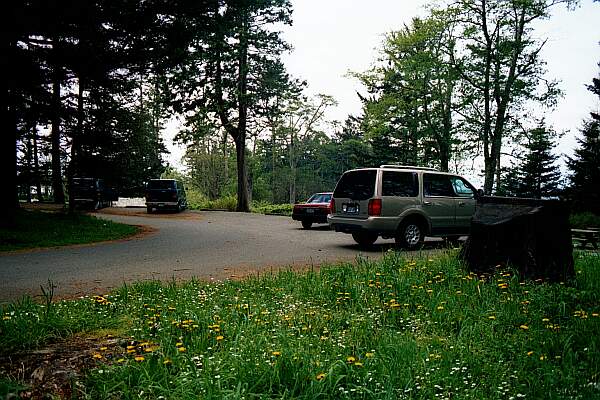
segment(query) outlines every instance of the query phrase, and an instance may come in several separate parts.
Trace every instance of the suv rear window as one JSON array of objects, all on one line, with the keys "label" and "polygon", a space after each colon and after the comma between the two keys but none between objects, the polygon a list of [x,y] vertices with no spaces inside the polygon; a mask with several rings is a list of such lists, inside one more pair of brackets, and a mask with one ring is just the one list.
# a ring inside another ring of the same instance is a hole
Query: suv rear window
[{"label": "suv rear window", "polygon": [[351,171],[344,174],[341,178],[337,185],[334,193],[334,197],[339,198],[349,198],[355,200],[366,200],[373,197],[374,193],[377,170],[361,170],[357,171]]},{"label": "suv rear window", "polygon": [[382,175],[382,196],[414,197],[418,196],[418,181],[417,174],[409,172],[402,172],[384,171]]},{"label": "suv rear window", "polygon": [[152,190],[157,189],[174,189],[175,187],[175,181],[171,180],[150,180],[148,184],[148,189]]}]

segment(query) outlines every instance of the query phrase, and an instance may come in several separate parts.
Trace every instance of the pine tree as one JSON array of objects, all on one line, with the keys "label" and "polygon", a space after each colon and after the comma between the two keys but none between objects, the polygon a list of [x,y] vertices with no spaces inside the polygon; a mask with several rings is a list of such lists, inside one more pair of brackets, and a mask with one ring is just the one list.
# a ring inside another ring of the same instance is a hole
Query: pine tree
[{"label": "pine tree", "polygon": [[[575,156],[572,158],[568,158],[567,165],[571,171],[569,193],[576,211],[588,211],[600,215],[600,115],[591,111],[590,118],[584,121],[582,129],[580,131],[583,137],[577,139],[581,148],[575,149]],[[593,78],[593,84],[588,86],[588,90],[595,94],[600,98],[600,78]]]}]

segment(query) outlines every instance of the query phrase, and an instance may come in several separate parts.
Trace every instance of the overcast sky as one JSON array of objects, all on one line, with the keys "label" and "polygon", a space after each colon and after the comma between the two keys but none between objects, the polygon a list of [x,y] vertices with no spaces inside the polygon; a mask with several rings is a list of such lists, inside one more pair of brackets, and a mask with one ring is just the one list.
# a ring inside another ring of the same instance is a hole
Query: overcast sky
[{"label": "overcast sky", "polygon": [[[355,91],[362,91],[361,85],[354,79],[347,76],[348,71],[362,72],[369,68],[379,56],[378,51],[386,32],[397,30],[410,21],[412,17],[425,14],[424,6],[430,2],[418,0],[292,0],[294,26],[285,29],[284,37],[295,49],[284,57],[288,70],[294,77],[307,80],[310,94],[322,93],[332,95],[340,104],[330,112],[330,118],[343,121],[348,114],[359,114],[361,106]],[[594,97],[585,87],[599,74],[600,50],[600,2],[582,0],[580,7],[573,11],[568,11],[562,6],[556,8],[552,18],[537,24],[536,31],[539,36],[549,38],[543,53],[548,63],[548,78],[560,80],[565,96],[560,100],[556,109],[546,120],[559,131],[571,131],[562,139],[559,151],[570,155],[575,145],[574,136],[583,119],[593,110],[598,110],[600,106]],[[169,161],[177,165],[182,151],[173,148],[174,153]]]}]

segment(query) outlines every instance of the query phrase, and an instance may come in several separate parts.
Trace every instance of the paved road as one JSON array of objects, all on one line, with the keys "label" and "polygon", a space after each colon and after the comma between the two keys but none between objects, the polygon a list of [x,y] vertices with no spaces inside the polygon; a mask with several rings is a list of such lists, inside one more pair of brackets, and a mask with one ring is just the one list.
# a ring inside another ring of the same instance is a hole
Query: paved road
[{"label": "paved road", "polygon": [[[120,209],[119,213],[128,215],[115,215],[102,212],[99,216],[115,221],[151,227],[155,232],[131,240],[0,255],[0,302],[14,300],[25,294],[40,295],[40,285],[46,285],[50,279],[56,287],[55,294],[59,297],[70,297],[91,294],[105,293],[109,289],[130,282],[148,279],[170,280],[197,277],[203,279],[224,279],[272,269],[279,266],[320,264],[342,259],[351,260],[361,253],[367,257],[379,257],[393,242],[380,239],[374,248],[367,251],[361,251],[349,235],[332,232],[324,225],[316,225],[310,230],[302,230],[300,224],[287,217],[253,214],[218,212],[206,212],[200,213],[188,211],[181,214],[163,214],[147,216],[138,209]],[[108,209],[108,213],[115,213],[118,209]]]}]

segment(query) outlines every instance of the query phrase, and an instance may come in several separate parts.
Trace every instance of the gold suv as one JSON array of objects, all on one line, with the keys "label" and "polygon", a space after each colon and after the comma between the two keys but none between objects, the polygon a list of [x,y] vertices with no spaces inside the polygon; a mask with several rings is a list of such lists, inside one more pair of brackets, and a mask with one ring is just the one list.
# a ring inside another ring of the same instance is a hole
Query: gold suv
[{"label": "gold suv", "polygon": [[338,182],[334,192],[328,222],[331,228],[338,232],[350,233],[358,244],[364,246],[372,245],[379,236],[386,238],[395,238],[397,244],[409,249],[417,248],[422,242],[425,236],[437,236],[453,239],[469,233],[471,217],[474,213],[478,191],[464,178],[454,174],[441,172],[431,168],[393,165],[383,165],[378,168],[367,168],[351,170],[344,173]]}]

